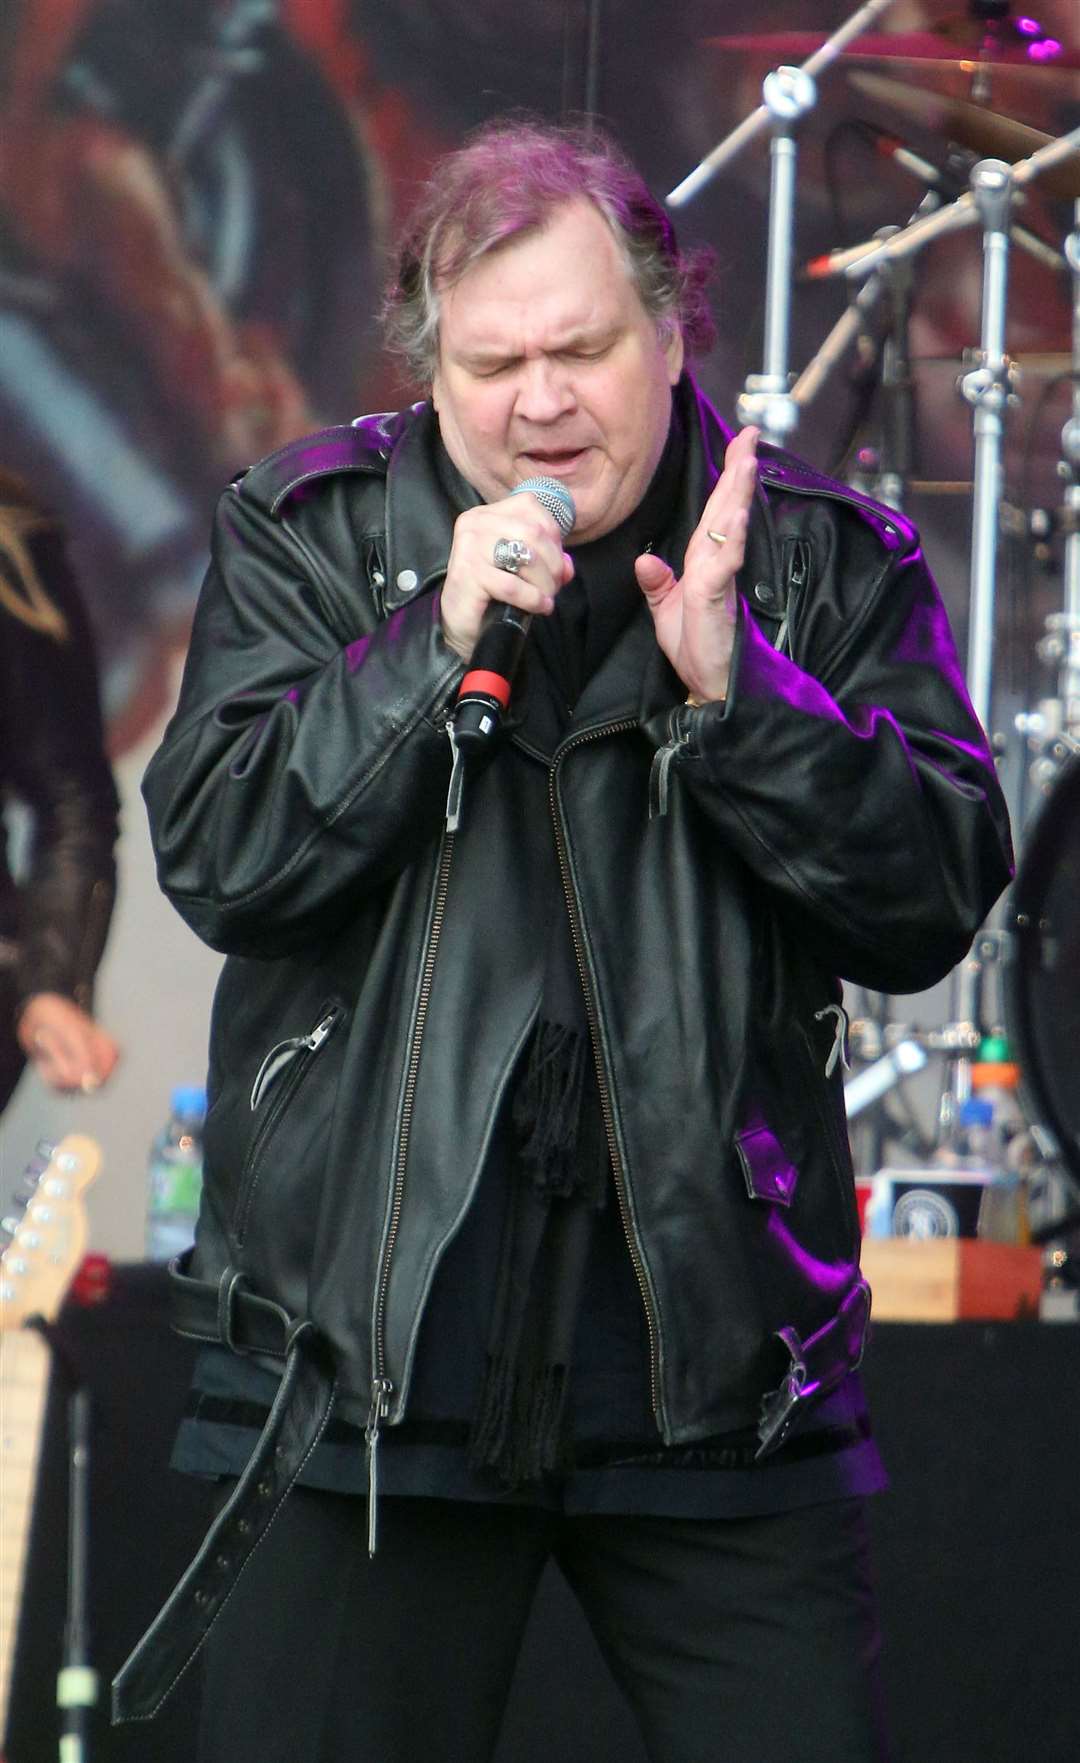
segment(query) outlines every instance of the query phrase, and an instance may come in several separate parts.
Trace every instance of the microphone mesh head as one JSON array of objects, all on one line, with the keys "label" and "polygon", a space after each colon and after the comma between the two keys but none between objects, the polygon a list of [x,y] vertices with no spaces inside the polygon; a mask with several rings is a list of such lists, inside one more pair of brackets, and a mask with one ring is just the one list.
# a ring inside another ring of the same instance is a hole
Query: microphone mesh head
[{"label": "microphone mesh head", "polygon": [[562,481],[548,476],[533,476],[521,481],[511,493],[515,494],[526,492],[533,494],[545,509],[553,515],[564,537],[572,530],[576,519],[576,507],[571,493]]}]

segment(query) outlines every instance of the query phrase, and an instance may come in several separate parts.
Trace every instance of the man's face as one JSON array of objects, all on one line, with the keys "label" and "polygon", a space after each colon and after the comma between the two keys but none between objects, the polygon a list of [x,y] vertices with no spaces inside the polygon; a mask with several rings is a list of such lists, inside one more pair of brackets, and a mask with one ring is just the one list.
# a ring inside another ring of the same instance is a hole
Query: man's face
[{"label": "man's face", "polygon": [[455,466],[487,502],[500,500],[527,476],[549,475],[566,482],[578,514],[572,537],[583,543],[615,529],[641,501],[663,450],[670,422],[671,392],[684,362],[681,334],[662,342],[655,321],[646,313],[608,225],[593,204],[577,199],[556,210],[542,231],[512,242],[476,262],[441,299],[438,364],[432,386],[444,444]]}]

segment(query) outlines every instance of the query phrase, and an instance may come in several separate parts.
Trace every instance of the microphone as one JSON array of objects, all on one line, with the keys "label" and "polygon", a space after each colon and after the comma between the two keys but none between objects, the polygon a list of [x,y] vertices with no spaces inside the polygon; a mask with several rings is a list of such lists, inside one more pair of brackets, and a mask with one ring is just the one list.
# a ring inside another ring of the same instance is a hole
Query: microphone
[{"label": "microphone", "polygon": [[[500,728],[502,716],[510,702],[512,686],[533,616],[510,604],[493,602],[487,613],[457,697],[453,725],[456,746],[466,755],[487,747]],[[522,480],[510,494],[531,493],[555,519],[564,538],[571,532],[577,516],[573,496],[562,481],[549,476],[535,476]]]}]

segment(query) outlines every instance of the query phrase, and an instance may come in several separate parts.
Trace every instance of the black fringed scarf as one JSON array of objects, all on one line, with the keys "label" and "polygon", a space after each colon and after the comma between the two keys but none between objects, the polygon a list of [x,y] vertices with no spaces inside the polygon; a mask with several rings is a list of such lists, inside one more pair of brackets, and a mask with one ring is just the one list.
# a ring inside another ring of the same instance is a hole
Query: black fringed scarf
[{"label": "black fringed scarf", "polygon": [[[572,1356],[595,1214],[608,1201],[610,1160],[582,981],[562,890],[551,903],[547,933],[547,954],[538,1022],[525,1052],[512,1098],[513,1170],[492,1314],[486,1373],[470,1437],[470,1461],[512,1490],[566,1467],[568,1452],[565,1423]],[[530,641],[523,727],[532,742],[553,754],[569,723],[577,697],[641,602],[633,560],[654,541],[661,545],[682,472],[685,447],[682,426],[674,415],[668,441],[652,482],[638,509],[615,532],[574,551],[576,576],[560,594],[552,617],[535,620]]]}]

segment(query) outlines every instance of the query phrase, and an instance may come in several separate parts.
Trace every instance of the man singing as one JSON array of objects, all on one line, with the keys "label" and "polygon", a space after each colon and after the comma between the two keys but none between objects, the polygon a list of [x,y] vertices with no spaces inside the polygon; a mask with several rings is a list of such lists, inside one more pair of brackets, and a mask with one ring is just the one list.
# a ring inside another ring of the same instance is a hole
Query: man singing
[{"label": "man singing", "polygon": [[[915,533],[902,518],[720,423],[683,366],[710,338],[700,262],[681,256],[665,213],[613,147],[595,136],[519,124],[490,126],[438,166],[401,250],[387,322],[429,395],[412,409],[308,437],[253,467],[223,497],[179,708],[145,780],[163,887],[197,934],[228,955],[213,1014],[204,1204],[195,1251],[174,1279],[178,1326],[205,1342],[175,1461],[226,1480],[209,1542],[118,1680],[118,1717],[148,1716],[206,1636],[202,1763],[480,1763],[491,1756],[523,1628],[544,1561],[558,1560],[658,1763],[862,1763],[885,1756],[862,1501],[883,1483],[856,1374],[869,1316],[843,1104],[841,979],[888,991],[925,988],[955,965],[1011,871],[1006,811]],[[483,661],[488,622],[504,607],[533,615],[523,658],[506,691]],[[458,691],[478,669],[492,702],[484,751],[457,739]]]}]

